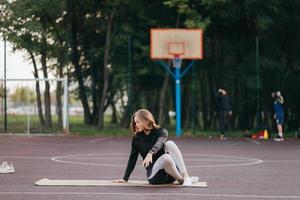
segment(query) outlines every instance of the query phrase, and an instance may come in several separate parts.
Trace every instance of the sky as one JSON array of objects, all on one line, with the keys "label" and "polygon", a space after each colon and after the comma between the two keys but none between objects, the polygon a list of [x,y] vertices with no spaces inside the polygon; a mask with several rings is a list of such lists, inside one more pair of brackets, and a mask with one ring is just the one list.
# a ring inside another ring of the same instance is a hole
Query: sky
[{"label": "sky", "polygon": [[[7,41],[6,48],[7,52],[6,59],[6,78],[34,78],[33,73],[32,75],[33,67],[29,60],[26,61],[26,56],[29,56],[24,52],[19,52],[21,51],[16,52],[12,52],[12,47]],[[4,44],[3,40],[0,40],[0,78],[4,78]]]},{"label": "sky", "polygon": [[[33,79],[34,77],[32,71],[33,73],[33,67],[29,60],[26,60],[26,56],[28,57],[25,52],[18,51],[13,53],[12,49],[12,45],[11,44],[7,42],[6,45],[6,78],[9,79],[21,79],[28,78]],[[4,78],[4,43],[2,39],[0,39],[0,79]],[[16,87],[33,85],[31,84],[33,83],[27,83],[23,81],[24,82],[7,81],[6,84],[8,89],[12,92]]]},{"label": "sky", "polygon": [[[28,59],[29,55],[24,51],[20,51],[14,52],[13,53],[12,46],[8,41],[6,44],[6,78],[9,79],[34,79],[33,71],[33,66],[30,59]],[[35,82],[31,81],[7,81],[6,84],[9,93],[11,93],[18,87],[28,87],[34,90],[35,88]],[[0,79],[4,79],[4,43],[1,37],[0,39]],[[43,76],[41,72],[39,74],[39,78],[43,78]],[[51,74],[47,74],[49,78],[54,78]],[[37,59],[37,65],[41,65],[40,64]],[[41,88],[43,88],[43,84],[40,84]],[[55,87],[51,87],[51,89],[55,89]],[[1,83],[3,81],[0,81],[0,85]]]}]

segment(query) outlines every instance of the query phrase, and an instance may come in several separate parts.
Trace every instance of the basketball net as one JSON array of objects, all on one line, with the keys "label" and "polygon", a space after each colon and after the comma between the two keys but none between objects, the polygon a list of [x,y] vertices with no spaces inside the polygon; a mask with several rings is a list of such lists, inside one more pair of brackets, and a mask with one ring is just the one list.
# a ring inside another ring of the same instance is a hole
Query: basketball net
[{"label": "basketball net", "polygon": [[181,68],[182,60],[183,59],[181,59],[179,54],[174,54],[174,58],[172,60],[173,67],[175,68],[178,67],[176,68]]}]

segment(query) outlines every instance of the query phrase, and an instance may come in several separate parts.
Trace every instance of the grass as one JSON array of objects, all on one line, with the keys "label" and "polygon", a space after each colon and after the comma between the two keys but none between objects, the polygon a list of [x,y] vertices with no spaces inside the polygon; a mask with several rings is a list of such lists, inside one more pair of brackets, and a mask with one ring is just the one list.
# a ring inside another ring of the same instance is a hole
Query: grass
[{"label": "grass", "polygon": [[[43,126],[41,126],[38,117],[38,116],[17,115],[8,115],[7,118],[7,132],[10,133],[54,133],[59,131],[57,127],[57,116],[53,117],[53,127],[51,128]],[[4,124],[3,117],[0,121],[1,126],[0,133],[1,131],[2,133]]]},{"label": "grass", "polygon": [[[63,131],[57,128],[57,120],[58,122],[57,116],[52,116],[52,126],[51,128],[44,126],[40,124],[38,116],[34,115],[7,115],[7,133],[22,133],[26,134],[29,132],[30,134],[45,133],[45,134],[50,133],[59,133]],[[105,119],[105,125],[103,129],[99,129],[93,126],[84,125],[83,117],[79,116],[70,116],[69,123],[70,124],[69,128],[71,134],[77,135],[88,136],[92,135],[111,136],[121,136],[130,135],[128,130],[117,125],[112,124],[108,123],[108,118]],[[4,129],[4,122],[2,117],[0,120],[0,134]]]},{"label": "grass", "polygon": [[[109,123],[110,119],[109,116],[105,118],[104,129],[98,129],[97,127],[84,125],[83,117],[79,116],[70,116],[70,125],[69,127],[71,135],[90,136],[130,136],[131,134],[129,130],[118,125]],[[62,131],[57,128],[57,117],[54,115],[52,119],[53,123],[53,128],[48,128],[40,125],[39,121],[38,116],[28,116],[24,115],[20,116],[14,115],[8,115],[8,133],[28,133],[28,120],[30,123],[30,127],[29,131],[31,134],[38,133],[58,133]],[[219,137],[218,131],[214,130],[207,131],[199,130],[183,130],[182,137],[202,137],[215,138]],[[229,131],[225,134],[231,138],[240,138],[245,137],[246,134],[251,134],[255,131],[247,131],[249,132],[241,131]],[[170,137],[176,136],[175,130],[175,126],[168,129]],[[296,132],[285,132],[285,137],[289,137],[292,138],[296,136]],[[3,117],[0,120],[0,133],[3,132]],[[273,131],[270,137],[274,137],[275,133]]]}]

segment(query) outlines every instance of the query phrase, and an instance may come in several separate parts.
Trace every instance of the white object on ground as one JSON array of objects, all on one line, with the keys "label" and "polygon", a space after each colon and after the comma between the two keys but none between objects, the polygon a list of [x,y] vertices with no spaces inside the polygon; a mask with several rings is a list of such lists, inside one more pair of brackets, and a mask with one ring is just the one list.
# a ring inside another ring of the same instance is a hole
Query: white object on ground
[{"label": "white object on ground", "polygon": [[0,174],[3,173],[1,174],[14,173],[15,171],[13,165],[14,164],[8,164],[8,163],[7,161],[3,161],[1,165],[0,166]]}]

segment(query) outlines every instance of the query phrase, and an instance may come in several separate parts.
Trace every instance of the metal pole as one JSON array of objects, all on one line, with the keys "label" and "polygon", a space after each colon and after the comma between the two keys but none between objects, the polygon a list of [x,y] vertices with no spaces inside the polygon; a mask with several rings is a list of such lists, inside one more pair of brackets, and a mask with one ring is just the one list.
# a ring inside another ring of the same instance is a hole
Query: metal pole
[{"label": "metal pole", "polygon": [[68,99],[68,78],[66,75],[64,78],[64,94],[63,103],[64,107],[63,114],[63,129],[64,133],[68,134],[69,132],[69,116]]},{"label": "metal pole", "polygon": [[4,36],[4,133],[7,133],[7,98],[6,83],[6,39]]},{"label": "metal pole", "polygon": [[128,74],[129,72],[128,77],[128,102],[127,106],[128,104],[128,109],[129,113],[131,113],[131,109],[132,93],[132,65],[131,61],[132,57],[131,54],[132,56],[131,37],[132,36],[128,36]]},{"label": "metal pole", "polygon": [[169,69],[167,64],[166,64],[162,61],[159,62],[172,76],[175,80],[175,93],[176,99],[176,136],[179,137],[181,136],[181,91],[180,80],[187,71],[194,65],[194,61],[192,61],[190,65],[187,68],[189,69],[185,69],[182,74],[181,71],[181,67],[182,59],[181,59],[177,57],[173,59],[173,65],[175,68],[175,74],[170,70]]},{"label": "metal pole", "polygon": [[261,115],[260,111],[261,113],[260,102],[260,78],[259,61],[259,38],[260,37],[256,36],[256,93],[257,109],[257,125],[258,129],[260,129],[261,123]]},{"label": "metal pole", "polygon": [[195,68],[193,64],[192,71],[192,133],[195,134],[195,116],[196,112],[195,108],[196,96],[195,92],[196,94],[195,74]]},{"label": "metal pole", "polygon": [[175,71],[175,81],[176,99],[176,136],[179,137],[181,136],[181,96],[180,79],[180,74],[181,76],[180,69],[180,62],[176,62]]}]

